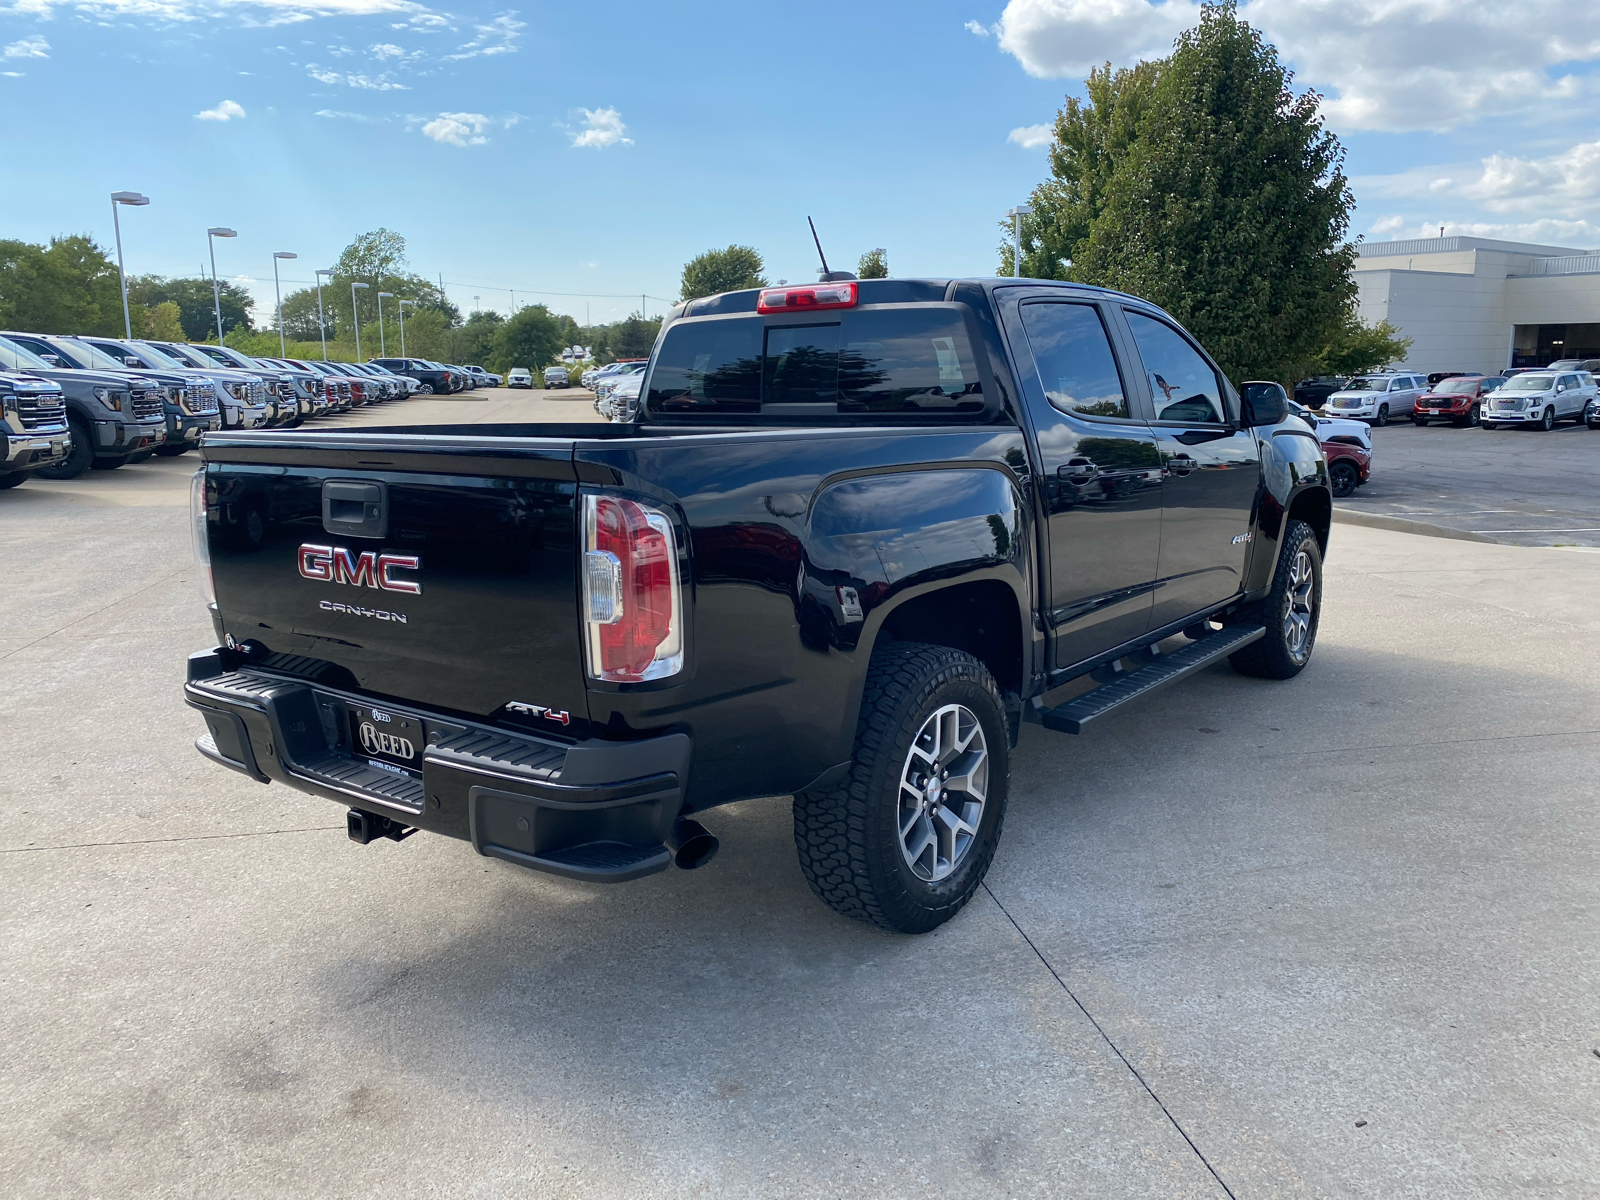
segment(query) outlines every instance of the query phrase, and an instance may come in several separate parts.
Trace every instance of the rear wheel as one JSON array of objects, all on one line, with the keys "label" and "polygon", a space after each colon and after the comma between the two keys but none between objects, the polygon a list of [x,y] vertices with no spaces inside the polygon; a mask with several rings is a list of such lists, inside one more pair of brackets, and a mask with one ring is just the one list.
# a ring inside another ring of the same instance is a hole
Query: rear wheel
[{"label": "rear wheel", "polygon": [[1347,497],[1355,492],[1360,483],[1359,469],[1347,459],[1338,459],[1329,465],[1329,476],[1333,495],[1337,498]]},{"label": "rear wheel", "polygon": [[1319,624],[1322,568],[1321,548],[1311,527],[1303,521],[1291,521],[1288,526],[1270,592],[1263,600],[1241,609],[1229,618],[1230,623],[1259,623],[1267,627],[1265,636],[1229,657],[1231,663],[1240,674],[1281,680],[1294,677],[1305,667],[1312,653]]},{"label": "rear wheel", "polygon": [[40,469],[37,473],[43,478],[57,480],[67,480],[76,478],[88,471],[93,460],[93,431],[85,421],[75,418],[68,418],[72,444],[68,454],[60,463]]},{"label": "rear wheel", "polygon": [[1007,726],[998,686],[984,665],[971,655],[951,648],[893,641],[875,651],[868,672],[850,774],[832,789],[799,794],[794,799],[794,831],[800,866],[813,892],[838,913],[900,933],[925,933],[957,914],[982,882],[1001,834],[1010,771]]}]

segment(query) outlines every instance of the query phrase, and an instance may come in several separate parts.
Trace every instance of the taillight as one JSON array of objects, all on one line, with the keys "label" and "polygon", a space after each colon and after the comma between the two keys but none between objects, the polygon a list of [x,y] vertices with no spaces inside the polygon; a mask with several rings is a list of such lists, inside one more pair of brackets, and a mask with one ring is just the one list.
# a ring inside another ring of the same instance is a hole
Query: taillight
[{"label": "taillight", "polygon": [[208,606],[215,606],[216,598],[208,542],[208,515],[206,473],[203,467],[192,478],[190,491],[192,544],[197,581]]},{"label": "taillight", "polygon": [[589,674],[594,678],[616,682],[637,682],[670,676],[680,671],[684,660],[677,548],[672,524],[665,514],[633,501],[614,496],[593,494],[584,496],[583,612]]},{"label": "taillight", "polygon": [[758,295],[757,312],[764,313],[807,311],[852,307],[857,304],[857,284],[852,281],[796,288],[775,288],[762,290]]}]

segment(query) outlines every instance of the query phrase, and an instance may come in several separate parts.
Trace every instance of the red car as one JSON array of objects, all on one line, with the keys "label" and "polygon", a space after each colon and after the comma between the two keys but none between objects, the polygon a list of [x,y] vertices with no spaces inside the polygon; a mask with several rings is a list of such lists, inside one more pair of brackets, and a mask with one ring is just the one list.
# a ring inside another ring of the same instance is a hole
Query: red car
[{"label": "red car", "polygon": [[1413,420],[1416,425],[1425,426],[1434,418],[1448,419],[1457,426],[1475,426],[1479,424],[1483,397],[1506,383],[1504,376],[1455,375],[1442,379],[1416,400],[1413,412]]},{"label": "red car", "polygon": [[1339,437],[1321,442],[1327,464],[1332,492],[1335,498],[1349,497],[1361,485],[1367,482],[1370,474],[1371,453],[1368,449],[1352,439]]}]

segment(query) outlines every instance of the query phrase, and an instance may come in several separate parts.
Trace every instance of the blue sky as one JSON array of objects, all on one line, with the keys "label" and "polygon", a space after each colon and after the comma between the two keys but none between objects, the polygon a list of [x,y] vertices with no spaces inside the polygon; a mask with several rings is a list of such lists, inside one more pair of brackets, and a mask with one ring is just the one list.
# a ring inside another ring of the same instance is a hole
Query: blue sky
[{"label": "blue sky", "polygon": [[[414,270],[443,279],[464,309],[538,301],[597,322],[675,295],[680,265],[698,251],[739,241],[759,248],[774,279],[812,278],[815,262],[804,217],[813,215],[835,267],[883,245],[895,275],[985,273],[994,269],[999,220],[1048,170],[1038,133],[1093,62],[1161,54],[1197,11],[1187,0],[1029,0],[904,4],[817,2],[443,6],[403,0],[0,0],[0,154],[8,179],[0,235],[40,240],[59,232],[89,232],[110,246],[109,191],[127,188],[151,195],[149,208],[122,211],[129,272],[198,273],[210,224],[236,227],[239,238],[218,244],[219,273],[249,279],[258,299],[270,305],[272,251],[298,251],[284,279],[301,283],[358,232],[384,225],[407,236]],[[1438,230],[1600,247],[1600,5],[1567,0],[1447,5],[1439,0],[1254,0],[1241,9],[1275,41],[1300,78],[1329,97],[1328,117],[1345,141],[1360,206],[1355,231],[1376,239]]]}]

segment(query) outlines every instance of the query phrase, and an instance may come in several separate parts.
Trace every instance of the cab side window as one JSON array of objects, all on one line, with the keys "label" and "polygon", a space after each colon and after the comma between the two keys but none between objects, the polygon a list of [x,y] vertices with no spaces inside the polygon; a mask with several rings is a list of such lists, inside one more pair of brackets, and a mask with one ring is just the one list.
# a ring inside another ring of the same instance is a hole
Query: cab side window
[{"label": "cab side window", "polygon": [[1125,390],[1100,313],[1092,304],[1041,302],[1024,304],[1021,309],[1023,323],[1045,395],[1052,406],[1068,414],[1087,417],[1129,418],[1130,413]]},{"label": "cab side window", "polygon": [[1221,385],[1216,372],[1191,344],[1170,325],[1141,313],[1125,310],[1152,391],[1156,421],[1219,424],[1225,419]]}]

